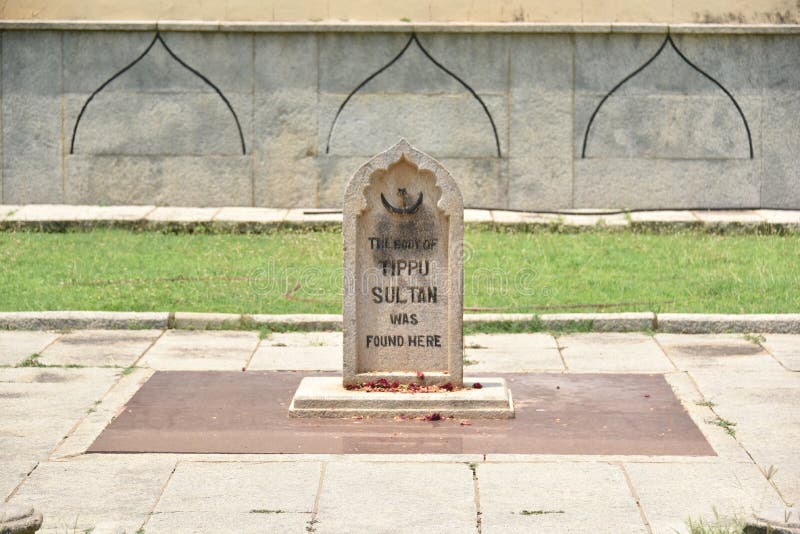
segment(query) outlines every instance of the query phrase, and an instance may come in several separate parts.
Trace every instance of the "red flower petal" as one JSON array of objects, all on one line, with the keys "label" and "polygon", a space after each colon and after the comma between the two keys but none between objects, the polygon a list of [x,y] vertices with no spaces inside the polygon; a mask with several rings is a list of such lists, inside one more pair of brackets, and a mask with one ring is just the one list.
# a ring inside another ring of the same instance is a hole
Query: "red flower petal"
[{"label": "red flower petal", "polygon": [[482,384],[478,382],[475,382],[472,387],[474,389],[482,389]]}]

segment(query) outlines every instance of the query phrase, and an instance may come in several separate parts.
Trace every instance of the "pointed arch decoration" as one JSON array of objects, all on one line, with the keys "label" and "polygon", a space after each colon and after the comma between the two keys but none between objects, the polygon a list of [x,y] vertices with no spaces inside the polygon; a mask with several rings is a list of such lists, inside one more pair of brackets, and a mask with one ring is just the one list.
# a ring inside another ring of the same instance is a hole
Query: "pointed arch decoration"
[{"label": "pointed arch decoration", "polygon": [[416,44],[425,57],[441,70],[455,80],[469,92],[477,101],[481,106],[489,121],[492,129],[498,158],[502,157],[500,142],[495,122],[488,108],[485,103],[473,88],[462,79],[434,58],[419,40],[415,32],[412,33],[408,40],[398,54],[387,63],[370,75],[355,87],[347,96],[338,108],[330,127],[326,142],[326,147],[325,154],[329,153],[333,134],[337,121],[343,110],[354,95],[371,81],[394,64],[402,57],[412,44]]},{"label": "pointed arch decoration", "polygon": [[156,33],[152,40],[142,53],[130,63],[118,71],[97,88],[87,99],[84,103],[77,117],[73,128],[72,137],[70,145],[70,154],[74,154],[74,152],[78,129],[82,118],[87,108],[94,98],[111,83],[137,64],[140,61],[152,50],[156,43],[160,43],[168,54],[180,65],[193,74],[214,90],[224,103],[230,112],[235,122],[238,132],[243,155],[246,155],[246,145],[241,125],[238,117],[232,105],[228,99],[218,87],[204,75],[181,59],[167,44],[159,32]]},{"label": "pointed arch decoration", "polygon": [[647,61],[615,85],[601,100],[590,117],[585,131],[581,155],[582,159],[586,158],[586,154],[589,136],[592,125],[598,113],[605,102],[619,89],[626,83],[650,66],[653,62],[664,50],[669,45],[684,62],[693,69],[711,82],[722,91],[730,100],[736,109],[743,123],[747,136],[749,148],[749,158],[753,160],[754,156],[752,138],[748,122],[739,104],[732,94],[717,80],[687,58],[681,51],[674,42],[670,34],[671,33],[667,33],[666,37],[657,50]]}]

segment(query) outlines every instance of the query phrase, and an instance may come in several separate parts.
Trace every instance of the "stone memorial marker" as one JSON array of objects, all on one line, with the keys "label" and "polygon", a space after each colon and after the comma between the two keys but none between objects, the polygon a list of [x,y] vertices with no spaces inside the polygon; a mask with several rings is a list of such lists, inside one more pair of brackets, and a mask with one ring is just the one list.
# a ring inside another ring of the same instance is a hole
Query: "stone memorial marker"
[{"label": "stone memorial marker", "polygon": [[343,378],[305,378],[298,388],[289,411],[291,416],[418,415],[434,412],[465,417],[513,417],[513,405],[504,381],[498,378],[463,381],[463,201],[455,180],[439,162],[402,141],[363,165],[350,180],[345,193],[343,216],[344,274],[343,328],[344,332]]}]

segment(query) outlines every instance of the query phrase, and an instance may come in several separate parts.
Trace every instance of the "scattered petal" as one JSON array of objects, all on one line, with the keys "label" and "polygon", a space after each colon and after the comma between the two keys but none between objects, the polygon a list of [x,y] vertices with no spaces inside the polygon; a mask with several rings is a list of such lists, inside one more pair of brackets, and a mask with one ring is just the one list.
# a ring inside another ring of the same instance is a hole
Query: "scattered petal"
[{"label": "scattered petal", "polygon": [[472,389],[482,389],[482,384],[478,382],[475,382],[472,387],[474,388]]}]

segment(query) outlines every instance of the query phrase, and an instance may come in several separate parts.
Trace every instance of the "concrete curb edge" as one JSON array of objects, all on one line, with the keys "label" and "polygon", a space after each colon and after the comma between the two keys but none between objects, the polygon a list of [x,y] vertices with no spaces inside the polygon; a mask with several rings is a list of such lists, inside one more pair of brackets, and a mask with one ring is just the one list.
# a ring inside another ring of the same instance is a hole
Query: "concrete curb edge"
[{"label": "concrete curb edge", "polygon": [[[800,314],[688,314],[637,312],[625,313],[514,314],[464,314],[464,324],[467,329],[478,329],[527,332],[542,331],[630,332],[646,331],[695,334],[718,333],[800,333]],[[331,330],[338,331],[342,330],[342,316],[337,314],[246,315],[241,314],[181,312],[105,312],[83,311],[44,311],[40,312],[0,312],[0,330],[63,330],[86,329],[161,329],[216,330],[254,330],[259,329],[309,331]]]}]

